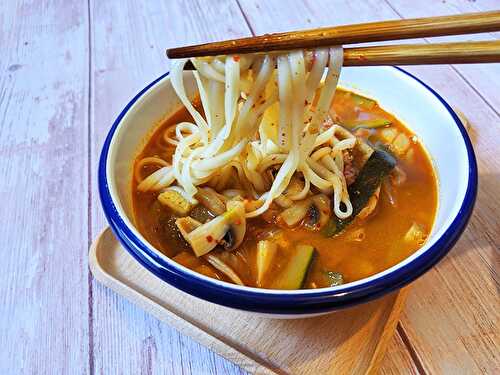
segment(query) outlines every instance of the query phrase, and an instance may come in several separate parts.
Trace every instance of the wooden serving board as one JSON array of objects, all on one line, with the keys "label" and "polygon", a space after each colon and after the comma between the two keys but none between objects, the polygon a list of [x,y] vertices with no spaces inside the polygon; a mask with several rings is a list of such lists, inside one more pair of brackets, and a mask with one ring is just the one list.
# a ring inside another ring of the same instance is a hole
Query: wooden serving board
[{"label": "wooden serving board", "polygon": [[179,331],[250,372],[256,374],[372,374],[376,373],[389,341],[394,333],[406,295],[404,290],[357,307],[326,315],[305,319],[281,320],[266,318],[212,304],[184,293],[167,284],[145,269],[123,249],[108,227],[99,235],[90,248],[89,265],[94,277],[103,284]]}]

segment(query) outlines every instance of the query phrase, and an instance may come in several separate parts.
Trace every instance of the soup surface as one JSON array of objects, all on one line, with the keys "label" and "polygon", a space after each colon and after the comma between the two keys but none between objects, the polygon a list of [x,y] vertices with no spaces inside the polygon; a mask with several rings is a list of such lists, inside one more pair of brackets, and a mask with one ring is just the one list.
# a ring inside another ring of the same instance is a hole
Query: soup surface
[{"label": "soup surface", "polygon": [[[375,101],[342,89],[337,89],[331,111],[331,117],[334,123],[342,125],[350,131],[362,142],[384,149],[396,158],[397,165],[370,199],[366,208],[340,232],[330,237],[325,235],[325,230],[312,230],[301,225],[289,227],[277,218],[279,211],[273,206],[266,214],[254,219],[247,219],[245,241],[234,251],[213,250],[220,260],[234,271],[244,285],[268,288],[288,288],[277,281],[292,267],[301,267],[294,254],[297,245],[311,246],[315,249],[313,258],[308,263],[303,280],[298,285],[302,288],[317,288],[355,281],[380,272],[398,263],[412,254],[423,245],[431,231],[437,208],[437,182],[430,160],[418,138],[395,117],[381,108]],[[191,119],[188,112],[183,108],[159,125],[137,158],[134,167],[136,177],[133,182],[132,191],[135,219],[138,229],[153,246],[180,264],[210,277],[231,282],[235,281],[215,267],[204,257],[197,257],[174,223],[179,216],[157,199],[159,192],[142,192],[137,189],[138,182],[162,166],[154,163],[138,165],[139,161],[149,157],[158,157],[170,163],[175,147],[165,142],[164,133],[171,125]],[[277,244],[272,263],[265,274],[259,274],[258,241],[269,239]],[[360,172],[356,165],[356,155],[346,155],[344,172],[350,184]],[[196,206],[189,215],[194,217],[199,216]]]}]

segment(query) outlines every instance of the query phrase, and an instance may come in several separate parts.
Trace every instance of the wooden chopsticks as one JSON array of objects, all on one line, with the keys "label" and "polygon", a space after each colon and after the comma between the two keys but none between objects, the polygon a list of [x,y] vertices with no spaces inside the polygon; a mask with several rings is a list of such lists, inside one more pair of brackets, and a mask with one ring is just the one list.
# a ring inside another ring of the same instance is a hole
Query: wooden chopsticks
[{"label": "wooden chopsticks", "polygon": [[[500,41],[483,41],[481,42],[463,42],[431,44],[407,44],[366,47],[344,48],[344,55],[343,66],[410,65],[451,64],[486,63],[500,62]],[[185,70],[194,70],[192,63],[188,62],[185,66]]]},{"label": "wooden chopsticks", "polygon": [[466,42],[427,44],[410,44],[349,48],[344,49],[344,59],[343,66],[364,66],[387,65],[417,65],[440,64],[457,64],[480,63],[489,63],[500,62],[500,40],[494,41]]},{"label": "wooden chopsticks", "polygon": [[[168,49],[166,54],[170,58],[179,58],[263,52],[283,50],[315,48],[325,46],[426,37],[500,31],[500,11],[493,11],[447,16],[376,22],[274,34]],[[459,63],[500,62],[500,46],[498,41],[427,44],[420,45],[410,44],[367,47],[344,48],[344,66],[383,65],[399,65]]]}]

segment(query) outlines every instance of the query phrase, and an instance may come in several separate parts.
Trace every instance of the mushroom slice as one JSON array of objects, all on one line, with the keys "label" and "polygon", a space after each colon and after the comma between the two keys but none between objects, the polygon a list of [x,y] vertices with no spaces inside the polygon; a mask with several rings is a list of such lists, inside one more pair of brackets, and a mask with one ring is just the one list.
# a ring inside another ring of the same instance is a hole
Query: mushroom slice
[{"label": "mushroom slice", "polygon": [[200,222],[194,219],[189,216],[181,218],[180,218],[175,221],[175,223],[180,232],[183,236],[185,239],[188,235],[188,234],[198,227],[202,225]]},{"label": "mushroom slice", "polygon": [[290,207],[283,211],[280,216],[288,226],[293,226],[298,224],[303,219],[303,226],[308,229],[313,230],[317,230],[326,225],[331,215],[330,200],[325,194],[319,194],[304,200],[296,202]]},{"label": "mushroom slice", "polygon": [[238,200],[232,200],[227,203],[227,211],[232,213],[232,218],[230,222],[229,228],[224,239],[226,242],[222,244],[226,250],[233,250],[239,246],[243,241],[246,231],[246,226],[245,207],[243,202]]},{"label": "mushroom slice", "polygon": [[300,201],[296,201],[293,205],[281,212],[280,216],[287,225],[291,227],[296,225],[306,216],[311,205],[311,200],[309,199]]},{"label": "mushroom slice", "polygon": [[[176,220],[177,226],[186,240],[191,246],[195,254],[199,257],[206,254],[212,250],[219,244],[223,245],[226,250],[232,250],[241,244],[244,238],[246,227],[244,203],[240,201],[230,201],[227,205],[227,211],[204,224],[202,224],[191,218],[183,218]],[[228,236],[229,230],[231,232]]]}]

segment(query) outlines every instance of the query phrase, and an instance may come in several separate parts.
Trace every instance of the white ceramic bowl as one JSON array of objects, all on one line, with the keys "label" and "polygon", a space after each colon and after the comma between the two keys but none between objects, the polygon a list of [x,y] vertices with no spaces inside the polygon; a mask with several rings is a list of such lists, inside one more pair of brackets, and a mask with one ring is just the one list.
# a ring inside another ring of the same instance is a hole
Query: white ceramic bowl
[{"label": "white ceramic bowl", "polygon": [[[99,187],[103,208],[111,227],[126,249],[144,266],[166,282],[186,292],[205,300],[238,309],[267,314],[274,317],[298,317],[327,312],[361,303],[402,287],[424,273],[445,255],[455,243],[464,229],[472,212],[477,190],[477,167],[472,147],[465,128],[447,103],[432,89],[405,71],[392,67],[359,67],[342,69],[340,84],[344,87],[377,99],[381,106],[399,118],[419,136],[430,155],[439,181],[439,206],[433,230],[425,246],[399,264],[370,277],[340,286],[320,289],[289,291],[268,290],[239,286],[205,277],[174,262],[155,249],[136,229],[131,208],[131,193],[132,163],[156,124],[181,106],[171,86],[168,73],[157,79],[138,94],[124,109],[111,128],[102,151],[99,169]],[[185,73],[186,88],[193,97],[195,84],[191,74]]]}]

